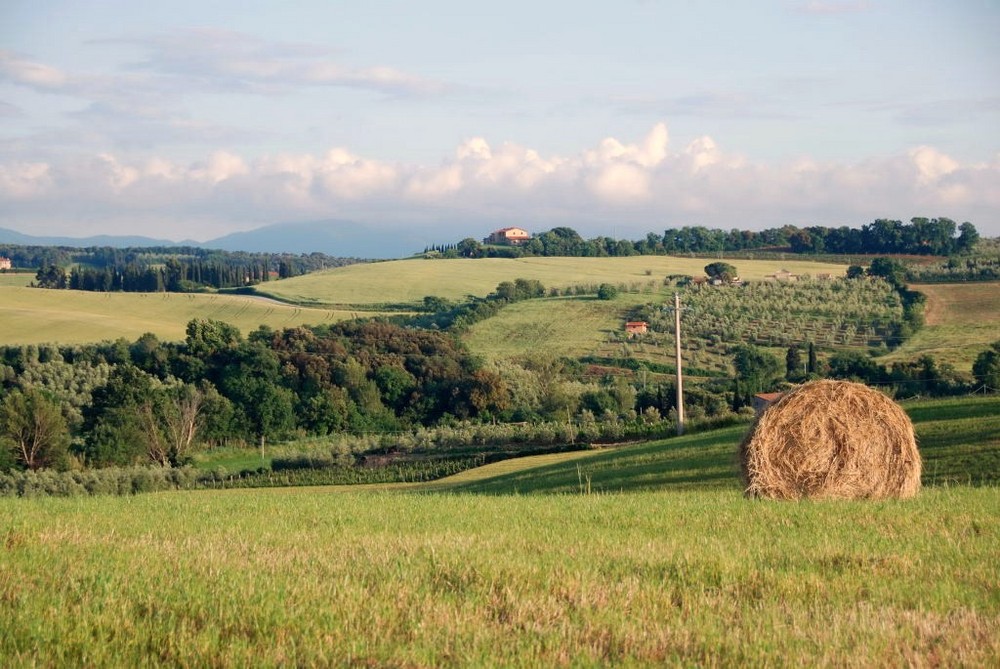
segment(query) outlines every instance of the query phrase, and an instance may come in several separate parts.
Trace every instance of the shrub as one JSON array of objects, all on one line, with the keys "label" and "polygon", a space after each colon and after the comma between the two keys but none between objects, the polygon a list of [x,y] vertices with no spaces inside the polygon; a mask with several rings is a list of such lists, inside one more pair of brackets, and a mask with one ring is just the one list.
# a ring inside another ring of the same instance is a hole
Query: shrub
[{"label": "shrub", "polygon": [[598,287],[597,296],[599,300],[613,300],[618,294],[618,288],[609,283],[603,283]]}]

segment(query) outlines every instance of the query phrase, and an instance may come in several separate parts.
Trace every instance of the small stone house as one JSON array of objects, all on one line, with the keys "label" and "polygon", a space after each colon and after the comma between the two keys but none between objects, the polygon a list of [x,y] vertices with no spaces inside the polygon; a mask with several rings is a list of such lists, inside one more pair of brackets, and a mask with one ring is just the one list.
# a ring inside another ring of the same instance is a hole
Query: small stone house
[{"label": "small stone house", "polygon": [[785,394],[781,392],[775,392],[771,393],[759,393],[754,395],[753,402],[755,413],[758,417],[772,404],[782,397]]},{"label": "small stone house", "polygon": [[4,257],[0,256],[0,270],[8,270],[12,269],[12,263],[11,259]]},{"label": "small stone house", "polygon": [[648,331],[648,323],[644,321],[630,321],[625,324],[625,328],[626,334],[630,337],[647,333]]}]

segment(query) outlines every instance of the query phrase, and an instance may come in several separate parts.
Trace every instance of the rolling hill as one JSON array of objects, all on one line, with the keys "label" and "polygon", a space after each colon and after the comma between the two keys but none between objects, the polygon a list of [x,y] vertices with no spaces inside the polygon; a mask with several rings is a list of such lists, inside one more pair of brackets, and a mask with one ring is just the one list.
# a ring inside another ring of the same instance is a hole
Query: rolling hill
[{"label": "rolling hill", "polygon": [[184,338],[186,323],[195,318],[223,320],[247,332],[263,324],[276,328],[304,324],[318,324],[354,317],[352,312],[298,307],[250,297],[222,295],[182,294],[99,293],[75,291],[59,291],[4,285],[0,284],[0,344],[83,343],[121,338],[133,340],[150,331],[163,340],[180,340]]},{"label": "rolling hill", "polygon": [[924,294],[927,299],[925,307],[925,325],[912,336],[903,346],[881,358],[883,362],[916,359],[923,355],[931,355],[939,362],[953,365],[960,370],[969,370],[977,355],[992,343],[1000,339],[1000,282],[940,284],[912,284],[911,288]]},{"label": "rolling hill", "polygon": [[[484,296],[493,291],[500,282],[521,278],[539,280],[546,288],[605,283],[661,286],[663,277],[670,275],[701,275],[709,259],[666,256],[633,256],[616,258],[540,257],[514,259],[488,258],[474,260],[462,259],[426,259],[420,258],[355,265],[317,272],[257,287],[258,294],[305,305],[366,305],[418,303],[427,295],[459,300],[467,295]],[[748,280],[760,279],[782,268],[801,274],[829,273],[842,276],[847,265],[796,260],[742,260],[734,262],[741,275]]]}]

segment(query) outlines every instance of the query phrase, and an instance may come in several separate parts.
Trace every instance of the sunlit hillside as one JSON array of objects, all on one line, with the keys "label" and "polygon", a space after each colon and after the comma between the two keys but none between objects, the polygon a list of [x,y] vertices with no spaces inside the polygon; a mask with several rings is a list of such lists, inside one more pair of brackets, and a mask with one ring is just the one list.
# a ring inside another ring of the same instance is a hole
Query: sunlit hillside
[{"label": "sunlit hillside", "polygon": [[952,364],[960,371],[969,371],[976,356],[993,342],[1000,340],[1000,283],[986,283],[936,284],[914,284],[909,287],[926,295],[925,314],[925,325],[901,347],[883,358],[887,362],[897,360],[912,360],[924,355],[932,355],[937,362]]},{"label": "sunlit hillside", "polygon": [[[295,303],[325,305],[403,304],[419,302],[427,295],[455,299],[468,295],[485,296],[501,282],[521,278],[539,280],[547,289],[607,282],[618,284],[660,284],[666,275],[703,275],[708,259],[659,256],[634,256],[619,258],[540,257],[513,259],[414,259],[355,265],[318,272],[258,286],[258,292]],[[760,279],[781,269],[800,274],[828,273],[842,276],[847,265],[794,260],[731,260],[744,279]]]},{"label": "sunlit hillside", "polygon": [[103,293],[44,289],[0,285],[0,344],[58,343],[63,344],[82,343],[121,338],[133,340],[150,331],[165,341],[184,339],[186,323],[195,318],[223,320],[247,332],[263,324],[276,328],[305,324],[318,324],[351,318],[352,312],[290,306],[256,298],[224,295],[180,294]]}]

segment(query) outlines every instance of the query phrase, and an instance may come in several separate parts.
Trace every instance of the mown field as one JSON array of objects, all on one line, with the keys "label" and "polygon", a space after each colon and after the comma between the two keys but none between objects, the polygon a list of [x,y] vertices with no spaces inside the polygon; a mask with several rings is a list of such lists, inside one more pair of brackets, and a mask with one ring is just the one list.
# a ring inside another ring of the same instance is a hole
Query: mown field
[{"label": "mown field", "polygon": [[[309,274],[257,287],[258,292],[298,304],[347,305],[417,303],[427,295],[459,300],[467,295],[484,296],[493,291],[500,282],[519,278],[539,280],[546,288],[563,288],[576,285],[609,282],[615,284],[645,284],[651,280],[658,285],[669,274],[704,275],[704,267],[711,259],[658,256],[635,256],[618,258],[537,257],[517,259],[415,259],[359,264]],[[740,260],[732,261],[745,279],[760,279],[782,268],[797,273],[843,275],[847,265],[791,260]]]},{"label": "mown field", "polygon": [[954,484],[972,472],[1000,471],[1000,397],[909,403],[930,475],[936,459],[955,469],[953,477],[938,474],[916,499],[907,501],[778,503],[744,500],[734,477],[732,455],[741,427],[636,446],[496,464],[431,486],[357,491],[334,488],[168,493],[119,498],[0,499],[0,662],[5,666],[130,666],[156,664],[191,666],[355,665],[370,666],[736,665],[759,666],[995,666],[1000,659],[1000,587],[994,566],[1000,550],[1000,488],[986,479],[979,487]]},{"label": "mown field", "polygon": [[27,286],[33,281],[35,277],[34,273],[24,273],[0,272],[0,287],[12,286],[21,287]]},{"label": "mown field", "polygon": [[1000,282],[982,283],[938,284],[915,284],[910,287],[924,294],[927,299],[925,307],[925,325],[899,349],[884,357],[885,361],[915,359],[928,353],[938,361],[954,365],[958,370],[969,370],[977,355],[992,343],[1000,339]]},{"label": "mown field", "polygon": [[0,344],[15,344],[60,343],[65,344],[94,342],[122,337],[133,340],[150,331],[163,340],[180,340],[184,338],[186,324],[194,318],[223,320],[247,332],[263,324],[276,328],[307,324],[318,324],[355,317],[355,312],[299,307],[244,296],[158,293],[154,294],[59,291],[20,287],[0,284]]},{"label": "mown field", "polygon": [[627,293],[619,295],[614,301],[602,301],[593,296],[547,298],[528,300],[508,306],[497,315],[474,325],[464,339],[470,349],[489,359],[505,359],[531,356],[576,358],[595,353],[605,343],[616,338],[622,330],[628,308],[647,302],[653,297],[648,293]]}]

